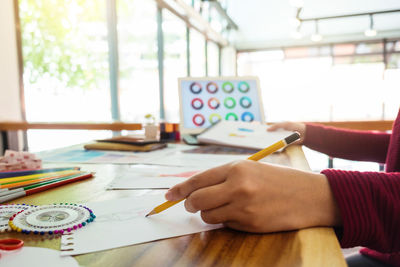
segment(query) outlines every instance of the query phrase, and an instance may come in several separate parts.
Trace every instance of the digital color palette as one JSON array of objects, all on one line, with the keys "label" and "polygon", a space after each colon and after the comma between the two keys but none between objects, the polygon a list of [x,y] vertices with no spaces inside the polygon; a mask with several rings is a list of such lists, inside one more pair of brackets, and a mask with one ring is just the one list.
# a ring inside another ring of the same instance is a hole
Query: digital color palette
[{"label": "digital color palette", "polygon": [[221,120],[230,120],[250,122],[255,121],[263,122],[263,117],[259,91],[256,79],[245,79],[241,80],[235,79],[220,79],[210,80],[204,79],[194,80],[185,79],[180,81],[181,91],[181,110],[183,117],[183,126],[189,129],[206,128]]}]

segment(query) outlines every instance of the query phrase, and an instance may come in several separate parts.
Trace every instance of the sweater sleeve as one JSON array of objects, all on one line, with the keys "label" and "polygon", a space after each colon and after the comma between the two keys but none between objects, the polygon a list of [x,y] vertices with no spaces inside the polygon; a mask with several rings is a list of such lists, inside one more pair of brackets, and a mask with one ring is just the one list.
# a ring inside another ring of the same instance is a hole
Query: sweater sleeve
[{"label": "sweater sleeve", "polygon": [[385,162],[390,140],[390,134],[383,132],[361,131],[342,129],[314,124],[307,124],[304,145],[312,149],[326,154],[332,157],[342,158],[344,159],[362,161],[370,161],[383,163]]},{"label": "sweater sleeve", "polygon": [[400,251],[400,241],[400,172],[386,173],[346,171],[328,169],[321,172],[328,177],[327,178],[341,214],[343,225],[336,231],[339,237],[340,241],[342,247],[364,246],[382,252],[393,252]]}]

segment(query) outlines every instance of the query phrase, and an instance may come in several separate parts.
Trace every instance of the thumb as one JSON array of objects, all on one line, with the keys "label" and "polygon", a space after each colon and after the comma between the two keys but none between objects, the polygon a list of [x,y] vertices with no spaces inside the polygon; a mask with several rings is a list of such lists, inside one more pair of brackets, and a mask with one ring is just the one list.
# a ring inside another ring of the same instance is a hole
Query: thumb
[{"label": "thumb", "polygon": [[276,130],[281,128],[285,129],[285,128],[287,124],[288,123],[284,122],[282,123],[276,123],[272,125],[268,128],[267,127],[267,131],[276,131]]}]

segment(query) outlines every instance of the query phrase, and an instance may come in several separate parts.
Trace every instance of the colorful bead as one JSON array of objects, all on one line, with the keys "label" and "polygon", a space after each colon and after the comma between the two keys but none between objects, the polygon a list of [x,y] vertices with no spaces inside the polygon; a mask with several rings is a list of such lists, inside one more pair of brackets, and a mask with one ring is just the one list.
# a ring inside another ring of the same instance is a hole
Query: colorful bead
[{"label": "colorful bead", "polygon": [[[57,209],[57,205],[61,208],[66,208],[75,210],[79,210],[79,208],[74,208],[79,206],[82,211],[86,213],[82,219],[84,221],[79,222],[74,225],[65,225],[67,228],[66,229],[54,230],[55,227],[44,227],[36,226],[24,227],[23,221],[21,221],[21,217],[26,219],[27,217],[32,216],[32,212],[25,208],[25,210],[20,210],[11,216],[8,222],[9,227],[6,229],[1,229],[0,232],[11,231],[15,231],[23,233],[28,235],[31,233],[37,235],[45,235],[46,233],[50,235],[54,235],[58,234],[62,235],[65,231],[70,232],[77,229],[85,226],[89,223],[93,222],[96,217],[91,209],[82,205],[71,203],[62,203],[58,204],[54,203],[47,206],[51,207],[39,207],[39,211],[48,208],[53,209]],[[24,207],[22,206],[31,207],[36,207],[38,206],[24,204],[13,204],[17,207]],[[42,228],[45,231],[41,231]],[[0,208],[2,206],[0,203]],[[33,229],[36,228],[37,230]]]}]

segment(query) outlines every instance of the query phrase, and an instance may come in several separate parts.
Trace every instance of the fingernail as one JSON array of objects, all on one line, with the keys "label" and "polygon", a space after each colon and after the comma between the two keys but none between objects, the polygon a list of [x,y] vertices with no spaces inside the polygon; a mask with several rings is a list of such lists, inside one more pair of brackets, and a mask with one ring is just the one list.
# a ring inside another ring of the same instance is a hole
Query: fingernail
[{"label": "fingernail", "polygon": [[197,211],[198,210],[194,210],[194,209],[190,204],[186,204],[185,207],[186,210],[191,213],[196,213]]},{"label": "fingernail", "polygon": [[173,201],[173,193],[169,190],[168,190],[165,195],[165,198],[170,201]]}]

